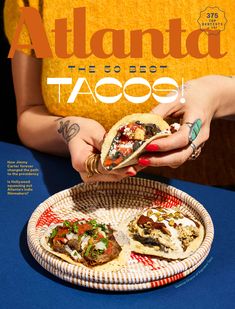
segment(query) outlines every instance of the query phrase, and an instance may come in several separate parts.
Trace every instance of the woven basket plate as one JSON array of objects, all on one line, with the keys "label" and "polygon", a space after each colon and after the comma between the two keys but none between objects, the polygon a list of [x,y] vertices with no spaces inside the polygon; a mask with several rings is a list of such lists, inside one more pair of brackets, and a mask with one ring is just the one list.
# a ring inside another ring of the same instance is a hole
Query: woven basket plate
[{"label": "woven basket plate", "polygon": [[38,262],[43,267],[51,273],[60,278],[76,285],[80,285],[89,288],[111,291],[136,291],[140,290],[156,288],[164,285],[172,283],[178,280],[182,279],[190,274],[198,268],[203,262],[206,258],[209,253],[210,247],[208,251],[199,262],[192,267],[183,272],[177,274],[172,276],[157,280],[146,282],[141,283],[123,284],[115,284],[90,281],[91,280],[85,280],[70,276],[60,268],[59,269],[47,263],[41,256],[36,253],[38,252],[33,252],[33,248],[31,251]]},{"label": "woven basket plate", "polygon": [[[151,288],[172,282],[186,276],[197,268],[203,261],[209,253],[213,239],[214,234],[213,223],[208,213],[202,205],[190,196],[183,192],[171,186],[154,181],[137,178],[129,178],[117,183],[107,183],[81,184],[53,195],[37,207],[29,220],[27,233],[29,249],[36,260],[46,269],[62,279],[76,284],[94,288],[109,290],[135,290]],[[152,206],[153,205],[167,207],[177,206],[185,213],[191,215],[202,223],[205,228],[205,237],[199,249],[192,256],[180,261],[170,261],[162,260],[148,256],[132,253],[126,266],[118,271],[96,271],[83,266],[81,267],[69,264],[48,252],[40,246],[40,239],[50,225],[61,222],[65,220],[84,219],[96,219],[101,222],[110,223],[113,228],[118,230],[124,221],[126,222],[138,214],[143,208]]]}]

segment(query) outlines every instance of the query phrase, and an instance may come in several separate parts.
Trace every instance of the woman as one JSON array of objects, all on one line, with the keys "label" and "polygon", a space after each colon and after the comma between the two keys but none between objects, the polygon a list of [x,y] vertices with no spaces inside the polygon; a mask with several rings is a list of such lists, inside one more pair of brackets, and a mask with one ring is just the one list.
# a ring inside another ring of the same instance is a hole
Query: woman
[{"label": "woman", "polygon": [[[59,155],[70,155],[73,167],[78,171],[84,181],[116,181],[129,176],[133,176],[141,169],[147,166],[164,166],[177,167],[189,159],[197,157],[203,144],[209,138],[210,123],[213,118],[224,117],[235,113],[235,79],[218,75],[207,75],[222,72],[221,67],[226,66],[228,74],[232,76],[231,54],[219,60],[206,58],[197,62],[198,67],[191,70],[196,60],[189,56],[189,61],[180,61],[170,57],[161,61],[169,66],[169,71],[163,73],[173,77],[178,81],[183,75],[185,80],[193,79],[187,82],[184,91],[185,104],[180,103],[180,94],[174,103],[157,105],[152,97],[146,102],[142,104],[135,104],[128,102],[123,98],[114,104],[104,104],[96,100],[90,91],[102,77],[111,76],[120,80],[122,84],[129,78],[142,74],[137,68],[136,73],[131,72],[130,67],[140,68],[143,63],[147,68],[156,63],[156,59],[151,52],[150,41],[143,41],[143,53],[142,58],[127,57],[121,58],[115,57],[110,50],[110,38],[105,38],[102,51],[105,55],[111,55],[106,58],[100,58],[93,55],[79,58],[73,55],[73,40],[71,31],[74,25],[72,12],[74,8],[78,8],[77,13],[79,30],[83,25],[86,32],[77,32],[81,35],[86,35],[88,44],[82,48],[89,50],[88,38],[101,29],[124,29],[130,31],[137,29],[154,28],[166,23],[167,15],[169,20],[176,15],[177,8],[166,7],[165,1],[153,1],[146,6],[142,1],[119,1],[115,0],[98,3],[87,1],[64,0],[60,1],[38,0],[39,1],[7,0],[5,4],[5,30],[11,43],[21,14],[20,7],[34,7],[39,11],[51,46],[55,46],[55,19],[67,18],[67,48],[66,53],[72,57],[62,58],[57,56],[53,49],[53,58],[37,59],[30,49],[16,51],[12,63],[13,78],[17,104],[18,122],[18,132],[22,142],[27,146],[41,151]],[[100,151],[105,133],[116,121],[125,115],[135,112],[151,112],[165,116],[182,117],[182,125],[179,131],[172,136],[154,141],[145,148],[150,153],[139,158],[139,165],[109,172],[103,169],[100,163],[98,169],[100,173],[88,178],[85,164],[88,157],[93,153]],[[180,8],[179,12],[188,28],[188,32],[192,31],[195,26],[192,21],[198,8],[196,3],[184,6],[184,11]],[[68,103],[68,99],[74,87],[74,83],[79,76],[87,80],[89,84],[84,83],[86,90],[81,91],[73,103]],[[47,84],[47,78],[65,77],[73,79],[73,85],[60,86],[60,97],[58,100],[58,86]],[[191,140],[189,134],[190,128],[200,118],[201,129],[198,135]],[[28,31],[25,27],[21,33],[21,44],[30,44],[30,36]],[[156,74],[151,73],[147,69],[142,76],[152,83],[156,78]],[[231,44],[227,38],[224,48],[228,48]],[[106,96],[110,95],[110,91],[117,91],[110,89],[105,92]],[[138,89],[134,89],[132,95],[138,95]],[[192,12],[185,15],[183,11]],[[118,70],[113,69],[117,66]]]}]

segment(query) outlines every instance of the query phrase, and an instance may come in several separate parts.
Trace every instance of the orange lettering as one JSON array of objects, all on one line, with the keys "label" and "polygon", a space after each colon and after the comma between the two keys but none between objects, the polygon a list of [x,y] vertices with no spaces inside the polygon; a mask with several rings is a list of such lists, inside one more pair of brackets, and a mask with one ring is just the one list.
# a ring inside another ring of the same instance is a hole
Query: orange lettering
[{"label": "orange lettering", "polygon": [[152,45],[152,53],[154,57],[159,58],[165,58],[167,55],[164,54],[163,49],[163,35],[160,30],[154,29],[149,29],[144,31],[140,30],[137,30],[131,31],[131,57],[134,58],[142,58],[143,56],[143,44],[142,40],[144,34],[149,34],[151,35]]},{"label": "orange lettering", "polygon": [[177,58],[183,58],[188,55],[186,54],[182,54],[181,49],[182,42],[181,37],[181,33],[186,31],[181,29],[181,19],[174,19],[169,21],[169,30],[165,30],[168,32],[169,32],[169,52],[172,57]]},{"label": "orange lettering", "polygon": [[[39,13],[35,8],[29,7],[23,7],[19,22],[16,29],[10,50],[7,58],[13,58],[16,50],[21,49],[34,49],[37,58],[48,58],[53,56],[52,53],[42,21],[41,17]],[[21,31],[24,24],[25,24],[28,30],[31,40],[31,44],[27,45],[23,45],[18,43],[20,36]]]},{"label": "orange lettering", "polygon": [[[169,33],[169,49],[168,53],[164,53],[164,35],[159,29],[151,29],[143,30],[139,29],[130,31],[130,42],[129,53],[125,52],[125,30],[121,29],[118,30],[110,28],[101,29],[93,33],[91,38],[87,38],[86,23],[86,7],[74,8],[73,41],[73,51],[68,54],[67,47],[68,32],[73,31],[67,29],[67,18],[55,20],[55,30],[51,30],[55,33],[55,54],[61,58],[69,58],[74,55],[79,58],[87,58],[93,55],[99,58],[105,59],[114,56],[119,59],[128,57],[133,58],[140,58],[144,57],[143,52],[143,38],[147,33],[151,38],[151,44],[145,44],[151,48],[152,54],[155,58],[161,59],[170,56],[176,58],[183,58],[189,55],[198,59],[210,56],[216,59],[224,57],[228,52],[221,53],[220,38],[220,33],[215,33],[212,31],[206,35],[202,36],[203,31],[200,29],[195,30],[188,34],[185,44],[187,53],[182,54],[182,33],[187,30],[182,30],[181,23],[181,19],[169,19],[169,29],[165,31]],[[41,58],[47,58],[53,56],[43,24],[40,14],[36,9],[29,7],[24,7],[18,24],[15,33],[8,57],[11,58],[14,56],[16,50],[26,48],[35,50],[36,57]],[[24,45],[19,44],[20,34],[24,25],[27,27],[32,44]],[[105,37],[107,33],[111,34],[111,39],[109,43],[111,48],[109,53],[104,50]],[[207,40],[208,47],[207,52],[203,53],[200,50],[199,45],[200,40]],[[86,42],[90,42],[90,51],[86,51],[88,47]]]},{"label": "orange lettering", "polygon": [[68,54],[67,49],[67,33],[71,31],[67,30],[67,19],[60,19],[55,21],[55,30],[51,30],[54,32],[55,32],[55,52],[58,57],[63,58],[69,58],[74,54],[72,53]]},{"label": "orange lettering", "polygon": [[215,33],[215,34],[208,32],[208,54],[212,57],[216,59],[224,57],[227,53],[228,52],[221,54],[220,49],[220,32]]},{"label": "orange lettering", "polygon": [[201,53],[199,49],[199,39],[200,35],[204,32],[200,29],[199,29],[190,33],[186,41],[186,45],[188,52],[192,57],[197,58],[203,58],[207,56],[208,54],[209,53],[203,54]]},{"label": "orange lettering", "polygon": [[86,58],[93,54],[91,52],[87,54],[86,51],[86,9],[87,8],[83,7],[81,8],[75,8],[74,11],[74,53],[76,57],[81,58]]}]

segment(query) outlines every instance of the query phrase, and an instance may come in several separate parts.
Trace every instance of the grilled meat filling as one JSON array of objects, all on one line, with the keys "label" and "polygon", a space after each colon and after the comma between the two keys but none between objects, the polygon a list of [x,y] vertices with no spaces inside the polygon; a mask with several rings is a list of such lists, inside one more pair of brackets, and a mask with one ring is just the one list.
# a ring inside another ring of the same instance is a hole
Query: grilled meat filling
[{"label": "grilled meat filling", "polygon": [[121,253],[121,248],[119,244],[115,241],[109,241],[108,247],[107,250],[100,254],[94,247],[92,248],[87,256],[84,256],[85,262],[88,266],[93,266],[103,264],[109,262],[109,261],[114,259],[119,256],[120,251]]},{"label": "grilled meat filling", "polygon": [[159,239],[155,239],[151,237],[143,237],[138,234],[134,234],[133,236],[133,240],[134,239],[138,241],[143,244],[147,245],[148,246],[154,246],[154,247],[158,246],[161,251],[166,251],[166,252],[168,251],[165,246],[162,245],[158,240]]},{"label": "grilled meat filling", "polygon": [[50,246],[54,251],[65,254],[77,262],[80,262],[87,266],[94,266],[103,264],[108,262],[118,257],[122,249],[116,240],[113,234],[113,229],[109,225],[101,224],[97,223],[96,220],[91,220],[87,222],[82,221],[78,221],[74,222],[64,221],[62,226],[58,226],[52,230],[48,242]]}]

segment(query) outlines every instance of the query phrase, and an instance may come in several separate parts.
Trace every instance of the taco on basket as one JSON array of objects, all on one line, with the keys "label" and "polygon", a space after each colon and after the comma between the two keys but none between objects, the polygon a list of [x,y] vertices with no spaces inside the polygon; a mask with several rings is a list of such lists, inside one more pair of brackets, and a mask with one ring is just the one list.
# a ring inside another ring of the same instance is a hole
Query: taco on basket
[{"label": "taco on basket", "polygon": [[72,264],[82,266],[82,265],[99,270],[116,270],[125,265],[128,259],[128,246],[125,244],[121,247],[114,236],[114,230],[108,225],[98,223],[96,220],[71,222],[66,220],[62,223],[50,227],[41,240],[41,244],[43,248],[64,260]]},{"label": "taco on basket", "polygon": [[164,121],[160,115],[153,114],[147,113],[143,114],[139,113],[126,116],[116,123],[110,130],[106,136],[101,150],[101,162],[104,167],[108,170],[116,169],[135,164],[138,162],[138,157],[141,153],[145,151],[146,145],[155,139],[167,136],[171,134],[171,128],[166,121]]},{"label": "taco on basket", "polygon": [[168,259],[183,259],[189,256],[197,250],[203,241],[204,235],[204,229],[202,224],[198,221],[182,213],[178,208],[173,208],[153,207],[146,210],[129,223],[128,227],[129,229],[130,242],[131,250],[138,253],[152,255]]}]

